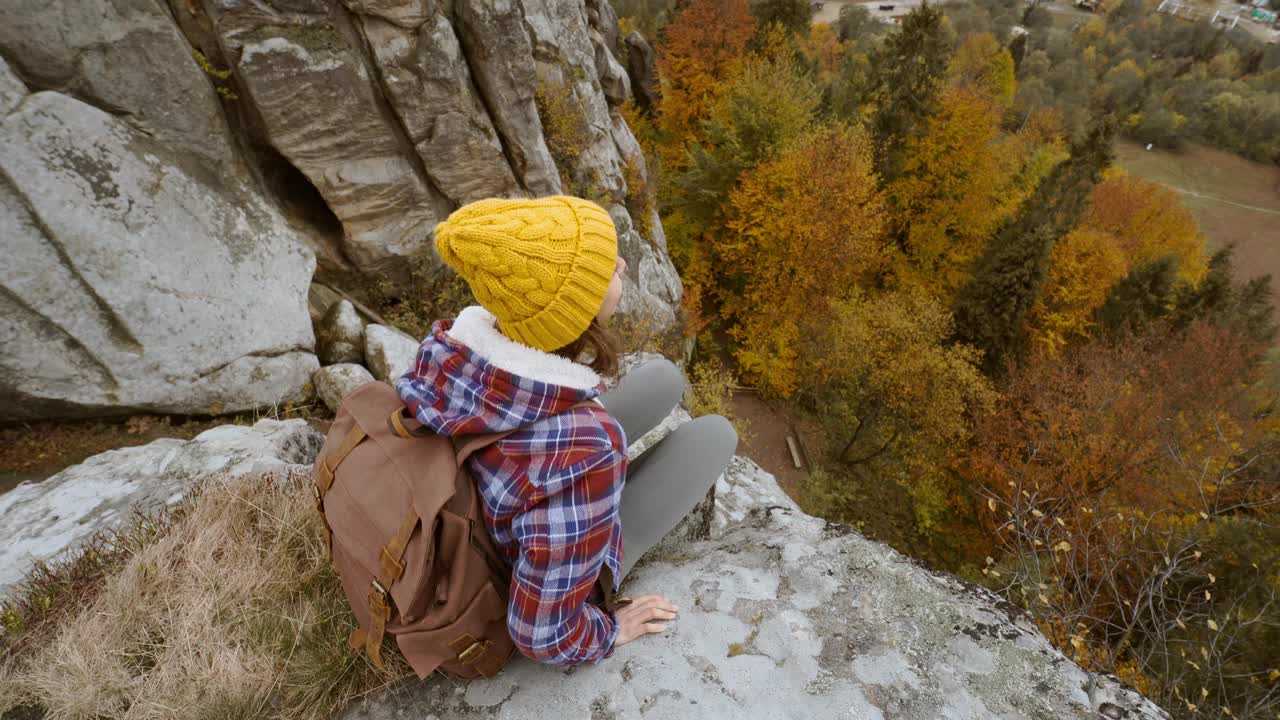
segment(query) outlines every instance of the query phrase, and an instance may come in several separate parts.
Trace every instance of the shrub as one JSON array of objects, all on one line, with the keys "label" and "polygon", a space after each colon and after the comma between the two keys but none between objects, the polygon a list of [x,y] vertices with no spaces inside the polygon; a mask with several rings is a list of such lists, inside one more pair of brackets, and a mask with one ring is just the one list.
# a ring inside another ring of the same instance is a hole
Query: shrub
[{"label": "shrub", "polygon": [[735,375],[718,360],[708,359],[695,363],[690,367],[686,393],[686,404],[691,415],[695,417],[706,415],[723,415],[734,427],[742,443],[746,443],[750,430],[750,426],[746,419],[735,416],[731,404],[732,392],[737,383]]},{"label": "shrub", "polygon": [[560,175],[564,191],[586,198],[590,191],[576,186],[574,181],[577,162],[583,150],[591,141],[591,130],[585,118],[581,103],[566,83],[540,74],[535,91],[535,103],[543,129],[544,138]]},{"label": "shrub", "polygon": [[432,249],[424,246],[412,260],[409,288],[399,288],[385,278],[377,281],[368,288],[371,304],[387,322],[419,339],[425,338],[435,320],[455,317],[461,309],[476,302],[465,280],[450,268],[437,260]]}]

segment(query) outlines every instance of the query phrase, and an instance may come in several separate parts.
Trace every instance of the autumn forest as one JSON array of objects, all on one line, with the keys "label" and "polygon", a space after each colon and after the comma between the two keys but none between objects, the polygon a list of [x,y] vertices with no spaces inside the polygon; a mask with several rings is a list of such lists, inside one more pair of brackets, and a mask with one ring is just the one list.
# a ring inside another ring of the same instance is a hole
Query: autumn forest
[{"label": "autumn forest", "polygon": [[[657,99],[625,110],[644,148],[653,184],[627,202],[656,202],[685,288],[686,332],[699,338],[691,376],[753,388],[814,428],[812,470],[795,495],[808,511],[857,526],[879,511],[888,486],[910,507],[900,532],[928,563],[985,586],[1027,610],[1062,651],[1089,668],[1114,672],[1180,717],[1275,718],[1280,706],[1280,427],[1268,353],[1277,339],[1270,279],[1235,265],[1231,247],[1212,249],[1176,192],[1113,167],[1113,143],[1121,136],[1173,146],[1189,138],[1272,163],[1280,156],[1280,54],[1171,24],[1138,0],[1123,0],[1068,29],[1017,0],[919,7],[893,26],[852,5],[835,24],[810,24],[809,3],[784,0],[637,1],[616,3],[623,30],[639,29],[656,48]],[[1223,92],[1257,110],[1247,129],[1233,128]]]}]

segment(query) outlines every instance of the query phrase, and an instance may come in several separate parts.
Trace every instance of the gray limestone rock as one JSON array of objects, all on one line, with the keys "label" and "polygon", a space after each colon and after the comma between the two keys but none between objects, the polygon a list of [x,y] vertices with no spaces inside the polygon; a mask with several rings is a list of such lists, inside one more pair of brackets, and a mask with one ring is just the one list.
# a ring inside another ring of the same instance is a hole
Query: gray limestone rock
[{"label": "gray limestone rock", "polygon": [[638,31],[632,31],[623,39],[628,48],[626,69],[630,80],[631,89],[637,105],[642,110],[647,111],[655,107],[657,102],[657,76],[655,51]]},{"label": "gray limestone rock", "polygon": [[393,383],[413,366],[420,343],[398,329],[376,324],[371,324],[365,327],[365,351],[366,363],[374,378],[384,382]]},{"label": "gray limestone rock", "polygon": [[349,300],[341,299],[332,304],[316,326],[317,353],[322,364],[327,366],[342,363],[362,363],[364,358],[364,326],[354,306]]},{"label": "gray limestone rock", "polygon": [[1051,646],[1027,616],[988,591],[933,571],[849,529],[802,514],[781,495],[759,491],[777,485],[755,466],[741,464],[728,482],[730,494],[738,492],[741,481],[754,485],[752,509],[718,539],[657,548],[643,559],[622,587],[629,595],[661,591],[682,610],[666,631],[620,647],[606,661],[565,671],[517,657],[494,679],[455,683],[438,678],[405,685],[358,702],[341,714],[342,720],[385,720],[429,714],[440,720],[531,717],[684,719],[691,718],[846,718],[862,720],[1125,717],[1134,720],[1167,720],[1168,715],[1109,676],[1088,674]]},{"label": "gray limestone rock", "polygon": [[224,425],[206,431],[191,440],[160,439],[143,446],[125,448],[98,454],[39,483],[25,483],[0,496],[0,560],[0,595],[27,572],[34,560],[47,560],[99,530],[121,526],[136,509],[152,509],[176,503],[195,485],[214,478],[232,478],[251,473],[286,472],[290,465],[313,463],[324,437],[300,418],[287,421],[261,420],[252,426]]},{"label": "gray limestone rock", "polygon": [[310,285],[308,291],[308,311],[314,325],[318,324],[332,306],[344,297],[341,293],[326,285],[313,281]]},{"label": "gray limestone rock", "polygon": [[612,53],[618,53],[618,17],[609,0],[585,0],[591,28],[602,35],[606,48]]},{"label": "gray limestone rock", "polygon": [[307,286],[316,263],[312,252],[274,209],[228,178],[214,178],[180,154],[109,114],[57,92],[34,93],[0,121],[0,227],[5,228],[5,259],[0,271],[0,420],[112,414],[144,410],[178,413],[237,411],[301,398],[316,362],[313,333],[306,308]]},{"label": "gray limestone rock", "polygon": [[17,77],[4,59],[0,56],[0,115],[6,114],[13,110],[28,93],[26,88],[22,81]]},{"label": "gray limestone rock", "polygon": [[445,15],[434,15],[412,29],[377,19],[365,20],[363,29],[383,77],[392,102],[432,182],[455,204],[460,205],[477,199],[518,195],[519,187],[503,153],[501,142],[479,96],[475,94],[471,75],[452,25]]},{"label": "gray limestone rock", "polygon": [[608,208],[618,236],[619,251],[627,260],[627,269],[622,278],[623,292],[617,311],[619,317],[636,324],[646,325],[649,332],[656,333],[674,325],[677,319],[676,313],[683,290],[678,274],[666,253],[658,249],[633,228],[629,214],[623,206],[615,205]]},{"label": "gray limestone rock", "polygon": [[15,66],[32,90],[57,90],[122,118],[166,146],[195,154],[226,169],[231,167],[233,157],[230,138],[212,81],[198,65],[193,50],[175,26],[165,2],[147,0],[5,0],[0,23],[0,53]]},{"label": "gray limestone rock", "polygon": [[379,18],[407,29],[415,29],[422,25],[435,11],[436,0],[341,0],[343,4],[353,12],[361,15]]},{"label": "gray limestone rock", "polygon": [[463,51],[477,86],[482,94],[494,125],[501,135],[513,173],[524,189],[535,196],[549,195],[561,192],[559,176],[545,141],[534,98],[538,79],[534,62],[534,49],[525,26],[525,13],[520,2],[509,0],[494,2],[483,0],[455,0],[453,8],[454,20]]},{"label": "gray limestone rock", "polygon": [[343,398],[352,391],[364,384],[371,382],[375,379],[367,369],[360,365],[352,363],[343,363],[322,367],[313,374],[312,381],[318,395],[331,411],[336,412]]},{"label": "gray limestone rock", "polygon": [[629,78],[626,71],[617,60],[609,49],[607,42],[601,34],[592,29],[591,36],[593,45],[595,49],[595,61],[599,74],[599,80],[603,91],[606,98],[611,105],[619,105],[631,98],[632,93]]},{"label": "gray limestone rock", "polygon": [[448,201],[430,187],[421,162],[383,98],[377,71],[364,56],[363,44],[344,19],[342,7],[319,0],[292,3],[276,0],[272,3],[213,3],[215,25],[248,95],[239,100],[253,105],[271,145],[310,180],[345,229],[344,252],[361,271],[407,279],[410,258],[425,247],[436,223],[448,214]]}]

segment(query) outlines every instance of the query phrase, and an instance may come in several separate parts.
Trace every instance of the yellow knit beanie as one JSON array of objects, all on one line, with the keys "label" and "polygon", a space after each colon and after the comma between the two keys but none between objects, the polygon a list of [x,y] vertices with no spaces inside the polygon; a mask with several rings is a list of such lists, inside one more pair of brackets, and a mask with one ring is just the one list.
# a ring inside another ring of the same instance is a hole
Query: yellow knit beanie
[{"label": "yellow knit beanie", "polygon": [[512,339],[544,351],[556,350],[579,337],[599,311],[614,273],[618,253],[615,226],[605,210],[593,202],[565,195],[534,199],[484,199],[462,206],[435,228],[435,246],[442,259],[466,280],[477,300],[498,319],[498,329]]}]

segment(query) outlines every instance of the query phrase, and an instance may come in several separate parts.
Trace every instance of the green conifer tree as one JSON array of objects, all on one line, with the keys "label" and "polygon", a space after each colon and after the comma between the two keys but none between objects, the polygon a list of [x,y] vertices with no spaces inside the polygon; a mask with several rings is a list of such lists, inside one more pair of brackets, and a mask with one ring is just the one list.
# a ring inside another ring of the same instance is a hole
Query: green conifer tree
[{"label": "green conifer tree", "polygon": [[937,110],[938,98],[953,49],[954,40],[941,10],[925,1],[905,17],[899,30],[890,34],[870,55],[872,98],[877,106],[869,124],[877,145],[877,170],[885,182],[897,177],[901,151],[907,139]]},{"label": "green conifer tree", "polygon": [[1017,361],[1026,350],[1025,322],[1029,312],[1041,293],[1053,244],[1075,226],[1084,208],[1090,191],[1112,159],[1112,142],[1116,125],[1109,118],[1096,123],[1082,142],[1072,147],[1070,157],[1056,167],[1023,204],[1018,213],[989,243],[969,282],[960,288],[955,301],[956,339],[976,346],[984,352],[984,371],[993,376],[1001,374],[1009,361]]},{"label": "green conifer tree", "polygon": [[1270,344],[1277,334],[1270,274],[1256,277],[1239,286],[1233,284],[1234,273],[1233,260],[1235,246],[1229,245],[1214,253],[1210,260],[1208,272],[1199,285],[1180,289],[1173,300],[1174,327],[1180,330],[1196,320],[1205,320],[1218,326],[1232,329],[1263,345]]},{"label": "green conifer tree", "polygon": [[780,24],[792,34],[807,32],[812,18],[812,12],[809,0],[754,0],[751,4],[751,11],[756,20],[760,32],[764,32],[769,25],[775,23]]},{"label": "green conifer tree", "polygon": [[1098,309],[1095,316],[1106,335],[1114,339],[1145,332],[1155,323],[1170,317],[1174,305],[1176,276],[1178,264],[1174,256],[1165,256],[1141,264],[1131,270],[1108,294],[1106,301]]}]

